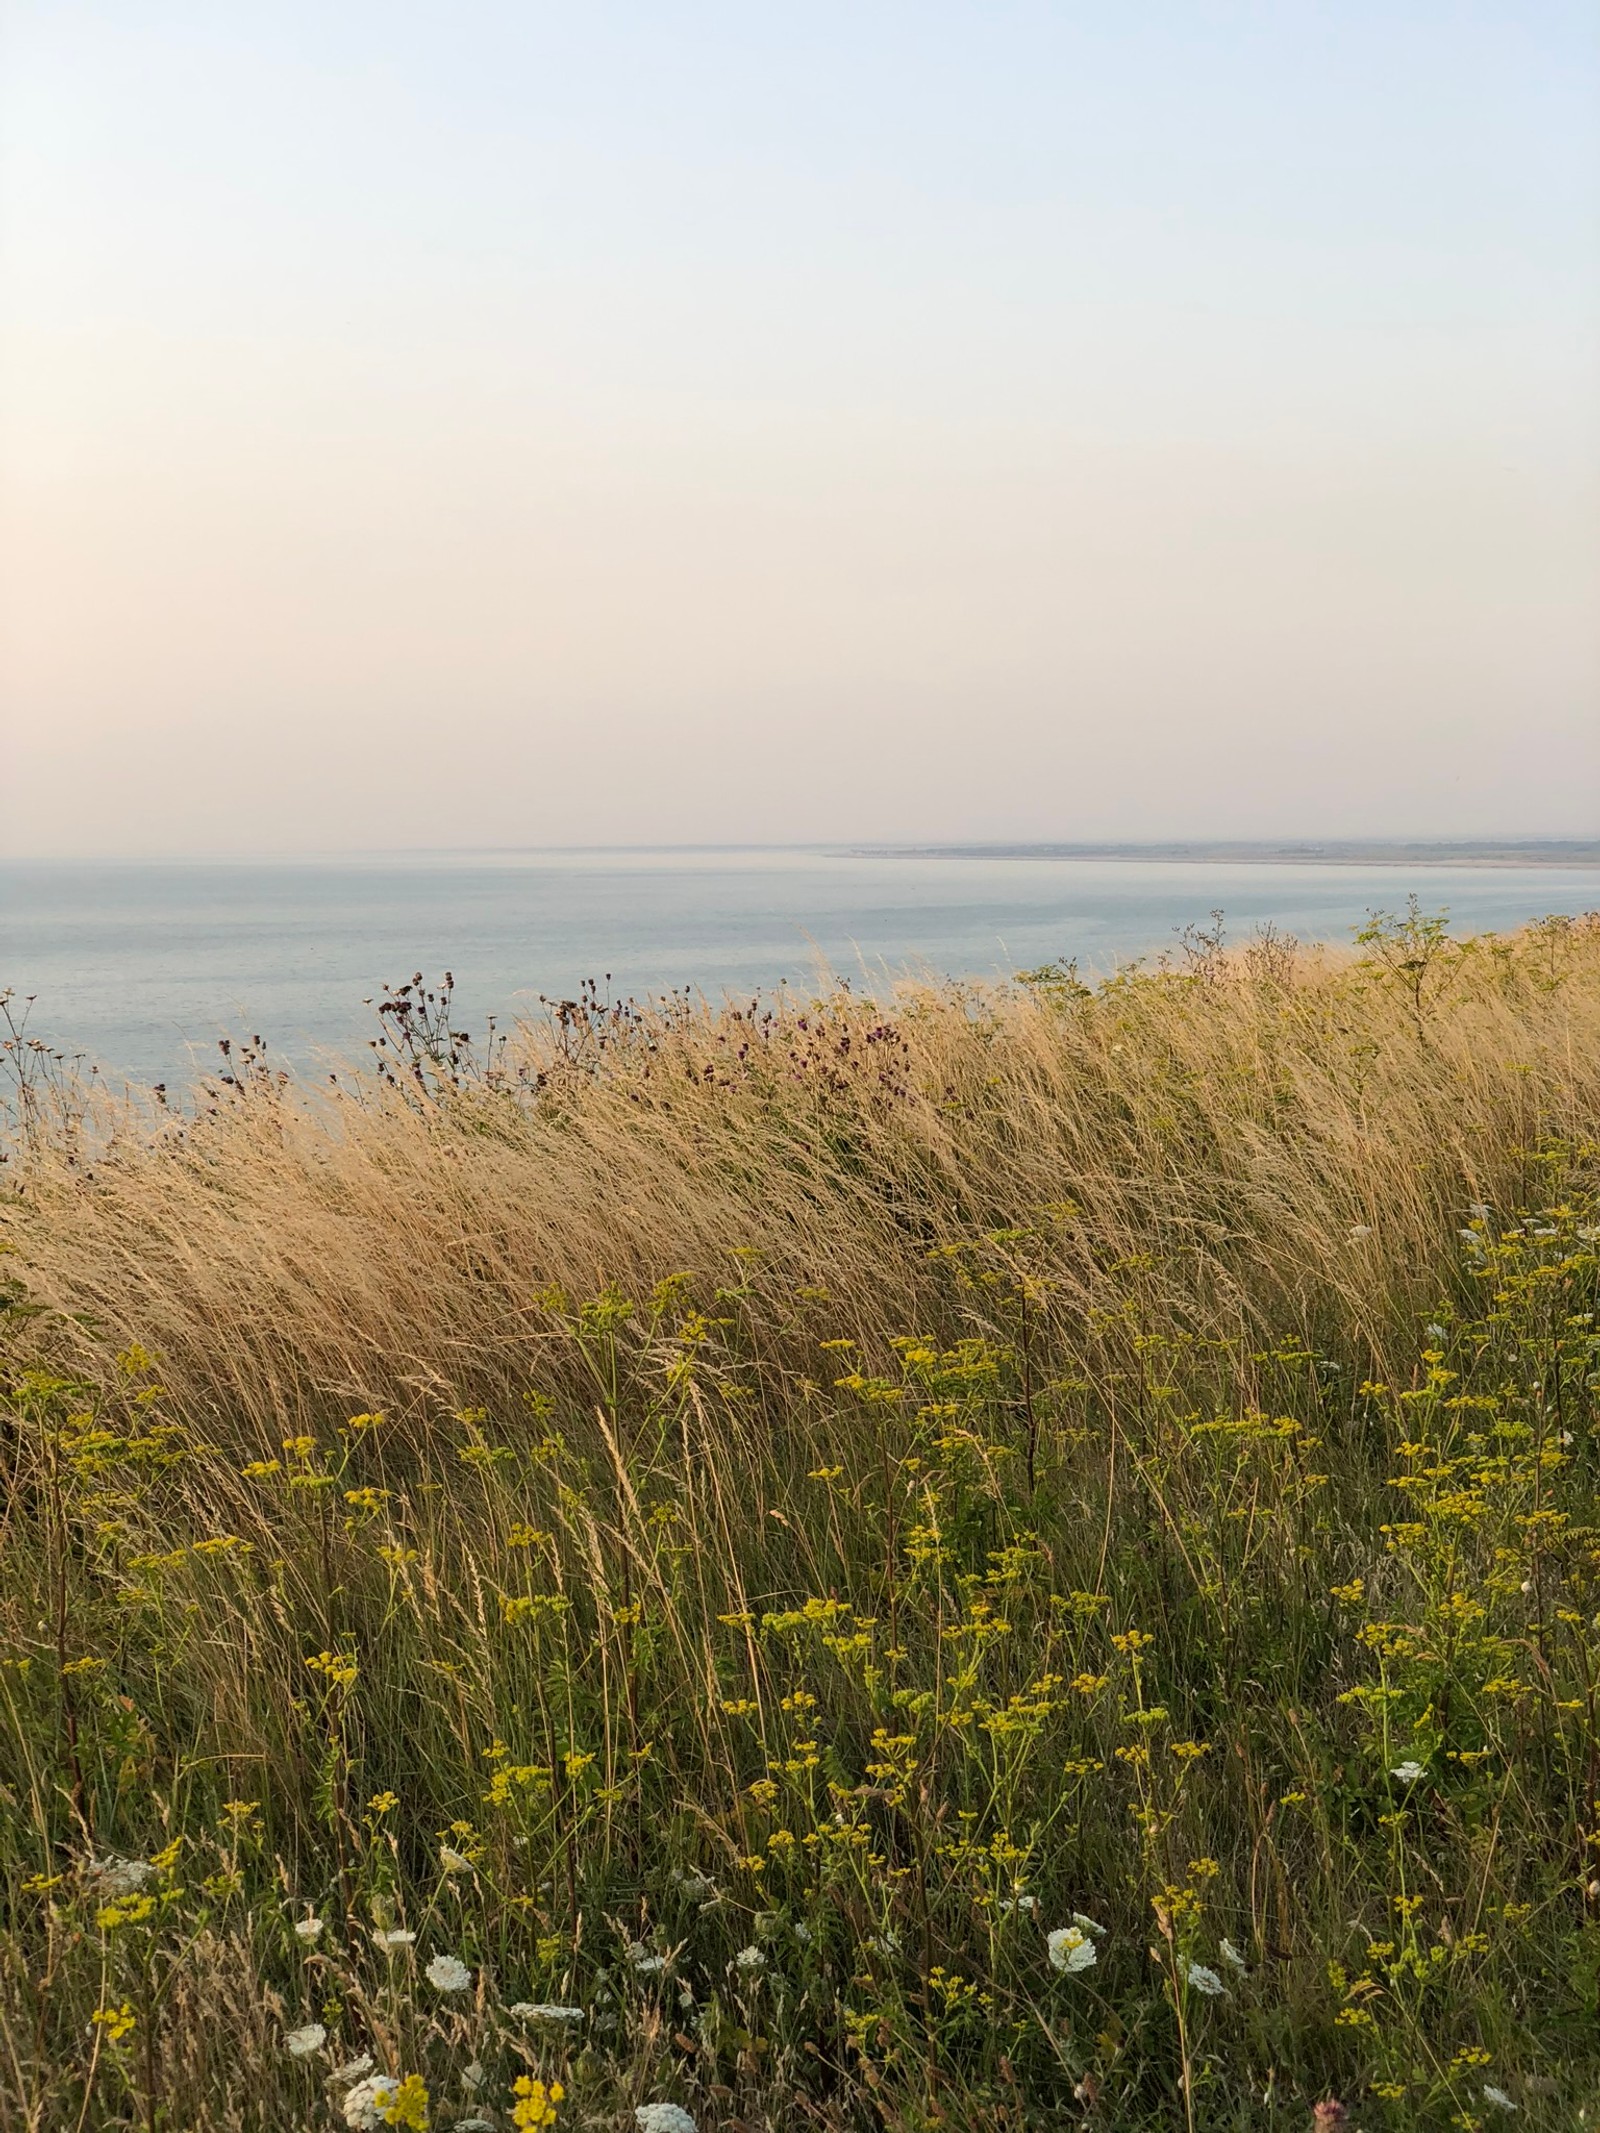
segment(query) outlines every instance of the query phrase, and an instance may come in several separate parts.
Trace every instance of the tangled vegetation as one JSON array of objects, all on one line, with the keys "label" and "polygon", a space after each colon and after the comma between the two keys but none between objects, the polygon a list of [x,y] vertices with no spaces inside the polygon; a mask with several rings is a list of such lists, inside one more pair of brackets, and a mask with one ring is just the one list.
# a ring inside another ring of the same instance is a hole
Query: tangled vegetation
[{"label": "tangled vegetation", "polygon": [[0,2123],[21,2128],[794,2128],[1319,2128],[1570,2127],[1600,2100],[1600,1199],[1600,926],[1555,920],[1508,940],[1457,943],[1415,916],[1376,924],[1355,957],[1192,939],[1184,960],[1089,987],[1054,969],[997,995],[939,988],[731,1009],[615,1009],[591,997],[476,1054],[422,989],[390,995],[383,1069],[307,1092],[240,1054],[183,1112],[32,1074],[9,1148],[0,1504]]}]

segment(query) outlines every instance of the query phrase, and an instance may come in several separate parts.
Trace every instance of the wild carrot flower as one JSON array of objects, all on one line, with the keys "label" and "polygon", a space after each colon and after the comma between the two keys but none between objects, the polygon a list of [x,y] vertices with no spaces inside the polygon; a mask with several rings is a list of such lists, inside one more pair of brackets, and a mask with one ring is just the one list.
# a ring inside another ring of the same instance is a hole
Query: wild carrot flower
[{"label": "wild carrot flower", "polygon": [[1185,1958],[1180,1964],[1180,1969],[1187,1985],[1206,1996],[1226,1996],[1227,1989],[1218,1973],[1206,1965]]},{"label": "wild carrot flower", "polygon": [[678,2105],[670,2102],[654,2102],[634,2107],[639,2133],[697,2133],[695,2122],[689,2112]]},{"label": "wild carrot flower", "polygon": [[748,1945],[737,1952],[733,1959],[734,1965],[740,1971],[746,1973],[758,1973],[766,1968],[766,1956],[760,1948],[754,1945]]},{"label": "wild carrot flower", "polygon": [[387,1950],[408,1946],[415,1943],[417,1936],[414,1931],[407,1929],[390,1929],[376,1932],[373,1937],[377,1945]]},{"label": "wild carrot flower", "polygon": [[1071,1914],[1071,1924],[1081,1930],[1096,1936],[1105,1936],[1106,1928],[1085,1914],[1076,1911]]},{"label": "wild carrot flower", "polygon": [[1408,1785],[1415,1784],[1426,1775],[1425,1765],[1413,1759],[1408,1758],[1390,1770],[1390,1775]]},{"label": "wild carrot flower", "polygon": [[440,1844],[439,1857],[442,1869],[448,1874],[470,1873],[473,1869],[471,1860],[453,1847],[447,1844]]},{"label": "wild carrot flower", "polygon": [[155,1878],[155,1868],[147,1861],[110,1854],[102,1860],[92,1862],[90,1872],[97,1895],[114,1898],[140,1892]]},{"label": "wild carrot flower", "polygon": [[325,1921],[315,1916],[309,1916],[294,1923],[293,1928],[294,1933],[301,1942],[309,1946],[314,1945],[319,1939],[324,1930]]},{"label": "wild carrot flower", "polygon": [[1513,2098],[1503,2090],[1493,2085],[1485,2085],[1482,2090],[1482,2098],[1487,2103],[1504,2110],[1515,2111],[1518,2107]]},{"label": "wild carrot flower", "polygon": [[397,2077],[386,2075],[374,2075],[359,2082],[349,2090],[343,2100],[342,2110],[346,2125],[360,2133],[380,2133],[380,2129],[392,2122],[389,2113],[399,2094],[400,2083]]},{"label": "wild carrot flower", "polygon": [[585,2010],[581,2007],[552,2003],[534,2003],[519,2000],[507,2009],[508,2014],[515,2019],[558,2026],[581,2024],[585,2016]]},{"label": "wild carrot flower", "polygon": [[1240,1974],[1246,1974],[1248,1967],[1247,1962],[1229,1938],[1223,1937],[1219,1945],[1219,1951],[1224,1962]]},{"label": "wild carrot flower", "polygon": [[1096,1964],[1098,1956],[1094,1941],[1087,1932],[1076,1924],[1053,1930],[1047,1937],[1048,1958],[1053,1968],[1065,1975],[1080,1974]]},{"label": "wild carrot flower", "polygon": [[321,2048],[327,2037],[326,2027],[319,2023],[312,2023],[285,2033],[285,2046],[291,2056],[298,2058],[307,2057]]},{"label": "wild carrot flower", "polygon": [[636,1973],[645,1976],[660,1974],[666,1967],[666,1957],[647,1948],[644,1944],[635,1942],[628,1949],[628,1961]]},{"label": "wild carrot flower", "polygon": [[427,1963],[425,1974],[432,1985],[443,1993],[459,1993],[469,1989],[472,1982],[472,1973],[469,1967],[454,1955],[438,1954]]}]

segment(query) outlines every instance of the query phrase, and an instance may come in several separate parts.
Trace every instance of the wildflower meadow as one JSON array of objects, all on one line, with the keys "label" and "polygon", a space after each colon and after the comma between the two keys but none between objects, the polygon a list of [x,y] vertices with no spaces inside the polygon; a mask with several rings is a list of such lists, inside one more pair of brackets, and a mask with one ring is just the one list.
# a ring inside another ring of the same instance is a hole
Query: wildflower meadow
[{"label": "wildflower meadow", "polygon": [[236,1050],[188,1103],[107,1094],[16,1040],[0,1221],[4,1304],[0,1517],[0,2126],[42,2133],[593,2127],[628,2133],[977,2129],[1573,2128],[1600,2113],[1600,923],[1554,919],[1508,939],[1460,941],[1413,910],[1339,953],[1193,937],[1179,956],[1091,985],[1059,966],[999,988],[919,986],[724,1006],[559,1002],[546,1025],[473,1044],[440,988],[396,989],[371,1064],[309,1087]]}]

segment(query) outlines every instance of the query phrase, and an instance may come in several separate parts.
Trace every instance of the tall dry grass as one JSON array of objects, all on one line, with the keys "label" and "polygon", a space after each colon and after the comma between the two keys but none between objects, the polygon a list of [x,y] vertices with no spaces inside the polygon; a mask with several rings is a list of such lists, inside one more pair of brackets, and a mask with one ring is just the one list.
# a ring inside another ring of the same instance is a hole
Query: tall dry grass
[{"label": "tall dry grass", "polygon": [[1515,1195],[1529,1147],[1592,1129],[1600,1096],[1600,926],[1554,921],[1509,941],[1477,940],[1438,955],[1416,1003],[1411,973],[1373,958],[1267,948],[1080,991],[1068,978],[1001,991],[905,986],[883,1005],[841,994],[781,1008],[594,1018],[581,1034],[525,1029],[501,1077],[540,1084],[536,1100],[479,1084],[443,1092],[367,1080],[305,1095],[263,1074],[212,1095],[182,1124],[100,1102],[92,1156],[75,1137],[48,1137],[18,1166],[0,1230],[31,1296],[84,1318],[77,1343],[102,1358],[133,1338],[155,1347],[182,1406],[266,1442],[356,1402],[414,1414],[498,1397],[524,1384],[543,1343],[534,1295],[553,1282],[580,1294],[613,1280],[637,1288],[687,1269],[785,1300],[798,1282],[828,1287],[855,1336],[873,1344],[942,1305],[929,1246],[1001,1228],[1052,1224],[1052,1277],[1084,1315],[1123,1283],[1104,1270],[1148,1260],[1147,1306],[1173,1327],[1233,1334],[1277,1329],[1369,1348],[1378,1368],[1436,1278],[1439,1250],[1467,1203]]}]

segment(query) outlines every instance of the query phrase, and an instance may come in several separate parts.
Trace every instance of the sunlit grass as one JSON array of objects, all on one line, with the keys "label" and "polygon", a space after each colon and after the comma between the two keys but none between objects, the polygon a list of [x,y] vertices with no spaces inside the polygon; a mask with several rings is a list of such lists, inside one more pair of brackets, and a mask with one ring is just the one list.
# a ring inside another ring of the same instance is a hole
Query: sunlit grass
[{"label": "sunlit grass", "polygon": [[600,1019],[457,1087],[436,1069],[315,1104],[249,1078],[185,1120],[37,1110],[15,1153],[0,1569],[0,2124],[54,2127],[961,2127],[1321,2127],[1572,2126],[1600,2083],[1600,1730],[1597,1726],[1600,940],[1576,926],[1461,949],[1422,940],[1428,968],[1269,956],[1131,976],[1088,996],[1059,973],[1002,997],[916,992],[887,1011],[838,997],[775,1015]]}]

